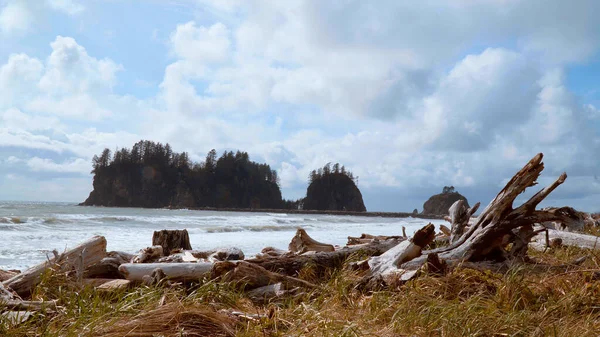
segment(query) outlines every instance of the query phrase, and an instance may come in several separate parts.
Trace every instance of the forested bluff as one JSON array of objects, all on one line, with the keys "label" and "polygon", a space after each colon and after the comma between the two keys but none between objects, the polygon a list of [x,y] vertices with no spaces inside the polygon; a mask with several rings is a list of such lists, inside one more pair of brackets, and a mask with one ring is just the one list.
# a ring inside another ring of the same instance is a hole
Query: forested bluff
[{"label": "forested bluff", "polygon": [[269,165],[255,162],[250,160],[248,153],[239,151],[226,151],[219,157],[214,149],[208,152],[204,162],[192,162],[187,152],[175,153],[170,145],[146,140],[142,140],[133,145],[132,149],[122,148],[114,152],[106,149],[99,155],[94,156],[92,161],[93,189],[87,199],[79,205],[92,206],[166,208],[268,209],[311,210],[325,210],[359,212],[366,212],[361,193],[355,183],[352,173],[346,170],[344,166],[328,164],[310,173],[306,197],[294,201],[282,199],[278,175]]}]

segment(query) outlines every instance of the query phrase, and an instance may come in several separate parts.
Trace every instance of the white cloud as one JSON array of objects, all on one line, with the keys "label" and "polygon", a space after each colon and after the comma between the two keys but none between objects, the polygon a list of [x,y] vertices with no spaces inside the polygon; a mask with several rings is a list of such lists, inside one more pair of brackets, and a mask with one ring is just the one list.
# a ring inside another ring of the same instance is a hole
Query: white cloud
[{"label": "white cloud", "polygon": [[61,163],[56,163],[53,161],[45,158],[33,157],[27,160],[27,165],[31,170],[39,172],[49,172],[68,173],[72,173],[89,174],[90,170],[90,162],[81,158],[77,158]]},{"label": "white cloud", "polygon": [[0,8],[0,33],[4,34],[21,33],[28,31],[34,20],[34,15],[27,5],[25,1],[9,1],[4,7]]},{"label": "white cloud", "polygon": [[0,2],[0,34],[7,36],[18,36],[35,30],[35,25],[46,15],[45,7],[47,6],[51,9],[73,16],[81,13],[85,7],[76,0],[41,0],[8,0],[4,2],[4,7]]},{"label": "white cloud", "polygon": [[175,55],[180,58],[190,60],[201,64],[205,63],[222,62],[229,56],[230,48],[229,32],[226,26],[221,23],[217,23],[209,27],[197,27],[195,22],[189,22],[185,24],[178,25],[175,32],[171,35],[170,40]]},{"label": "white cloud", "polygon": [[84,11],[85,7],[76,0],[46,0],[50,7],[56,10],[62,11],[70,15],[74,15],[79,14]]}]

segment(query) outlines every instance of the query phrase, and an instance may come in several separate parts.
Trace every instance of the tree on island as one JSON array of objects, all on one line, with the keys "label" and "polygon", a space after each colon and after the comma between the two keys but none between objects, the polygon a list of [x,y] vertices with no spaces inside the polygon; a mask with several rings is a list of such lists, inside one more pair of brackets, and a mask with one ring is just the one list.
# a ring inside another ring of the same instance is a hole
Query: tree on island
[{"label": "tree on island", "polygon": [[353,174],[338,163],[334,164],[328,163],[326,165],[310,172],[309,177],[309,183],[306,196],[303,200],[303,209],[308,210],[329,210],[365,212],[366,208],[363,201],[361,192],[356,185]]},{"label": "tree on island", "polygon": [[209,151],[204,162],[194,163],[187,152],[175,153],[169,144],[164,144],[143,140],[133,145],[132,149],[124,148],[116,150],[113,155],[109,149],[105,149],[99,156],[94,156],[92,162],[92,171],[94,175],[93,190],[83,205],[119,206],[128,207],[195,207],[248,208],[282,208],[284,204],[281,194],[277,172],[268,165],[254,162],[249,159],[249,153],[226,151],[219,157],[214,149]]}]

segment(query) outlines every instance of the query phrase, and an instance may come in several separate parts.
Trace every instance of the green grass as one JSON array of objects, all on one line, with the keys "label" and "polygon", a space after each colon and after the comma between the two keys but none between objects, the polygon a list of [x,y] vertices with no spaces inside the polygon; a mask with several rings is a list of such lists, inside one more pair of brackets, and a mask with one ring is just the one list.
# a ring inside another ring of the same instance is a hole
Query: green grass
[{"label": "green grass", "polygon": [[[47,275],[34,293],[34,299],[58,300],[61,309],[56,314],[40,315],[24,323],[7,329],[6,322],[0,322],[0,336],[184,336],[222,335],[247,336],[555,336],[598,336],[600,329],[600,280],[594,280],[594,271],[600,271],[600,257],[587,250],[572,248],[558,248],[545,252],[531,252],[532,258],[541,264],[516,265],[504,273],[459,268],[442,277],[424,275],[396,289],[372,292],[359,291],[356,286],[363,275],[357,271],[341,270],[317,278],[310,268],[302,272],[300,277],[319,284],[321,289],[267,304],[254,304],[237,286],[206,280],[190,287],[139,287],[111,294],[101,293],[91,288],[81,288],[57,275]],[[263,315],[261,319],[250,320],[234,318],[222,312],[227,309]],[[569,269],[549,269],[543,266],[566,264],[585,255],[591,256],[580,266]]]}]

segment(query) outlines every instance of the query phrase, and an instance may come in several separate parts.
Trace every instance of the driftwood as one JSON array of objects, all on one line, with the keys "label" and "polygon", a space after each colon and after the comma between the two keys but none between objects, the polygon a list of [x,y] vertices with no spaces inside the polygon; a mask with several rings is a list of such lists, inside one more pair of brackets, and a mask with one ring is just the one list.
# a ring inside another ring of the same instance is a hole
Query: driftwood
[{"label": "driftwood", "polygon": [[101,236],[95,236],[73,248],[68,250],[56,257],[50,259],[46,262],[42,263],[30,268],[23,272],[3,282],[4,286],[9,287],[21,296],[25,296],[29,295],[34,287],[38,284],[41,276],[47,268],[58,265],[62,267],[73,268],[80,271],[81,277],[83,277],[83,270],[101,261],[106,255],[106,239]]},{"label": "driftwood", "polygon": [[246,295],[254,302],[262,303],[266,303],[275,299],[284,297],[288,295],[292,295],[297,294],[296,289],[286,289],[282,283],[275,283],[248,291]]},{"label": "driftwood", "polygon": [[107,292],[129,288],[132,284],[130,280],[119,279],[115,279],[98,286],[97,289],[101,291],[105,291]]},{"label": "driftwood", "polygon": [[368,262],[371,272],[370,277],[382,278],[385,283],[391,283],[390,278],[394,278],[398,277],[402,280],[407,280],[415,276],[416,272],[403,270],[401,267],[402,264],[415,258],[421,255],[423,248],[430,244],[435,237],[435,226],[431,223],[418,230],[410,240],[404,241],[384,253],[379,256],[370,258]]},{"label": "driftwood", "polygon": [[154,231],[152,241],[152,246],[162,246],[164,255],[169,256],[172,250],[180,249],[183,250],[192,250],[188,232],[185,228],[184,230],[168,230]]},{"label": "driftwood", "polygon": [[391,248],[397,245],[400,241],[396,240],[388,240],[386,241],[373,242],[369,244],[349,246],[332,252],[319,252],[308,255],[286,255],[278,257],[264,257],[249,259],[245,261],[261,266],[270,271],[292,276],[297,275],[300,270],[307,266],[313,267],[317,275],[321,275],[327,270],[341,267],[349,256],[355,253],[359,253],[364,257],[380,255]]},{"label": "driftwood", "polygon": [[262,287],[277,283],[281,283],[288,289],[299,287],[313,289],[317,286],[309,282],[289,276],[283,275],[269,271],[258,265],[243,261],[232,262],[228,261],[214,263],[210,278],[218,278],[223,281],[228,282],[234,282],[240,284],[244,290],[248,290]]},{"label": "driftwood", "polygon": [[18,295],[13,291],[11,289],[7,289],[1,282],[0,284],[0,301],[6,301],[11,300],[20,299]]},{"label": "driftwood", "polygon": [[154,270],[158,268],[164,272],[168,279],[176,281],[186,281],[197,280],[209,274],[210,274],[213,264],[199,262],[197,263],[132,263],[122,264],[119,268],[119,270],[128,280],[142,282],[145,275],[151,275]]},{"label": "driftwood", "polygon": [[[408,238],[404,235],[402,236],[392,236],[374,235],[362,233],[360,237],[356,237],[348,236],[347,246],[353,245],[370,243],[375,241],[396,240],[402,241]],[[405,234],[405,229],[403,225],[403,233]]]},{"label": "driftwood", "polygon": [[163,247],[159,245],[154,245],[156,246],[149,247],[142,249],[136,256],[135,255],[131,261],[133,263],[144,263],[153,262],[163,256]]},{"label": "driftwood", "polygon": [[30,319],[35,313],[28,311],[8,311],[0,313],[0,317],[2,317],[2,321],[5,323],[5,327],[10,329],[11,327],[16,326]]},{"label": "driftwood", "polygon": [[465,229],[468,224],[471,217],[478,209],[481,203],[476,203],[473,207],[467,208],[465,201],[461,199],[456,201],[449,209],[449,215],[451,226],[450,243],[453,243],[460,239],[460,238],[464,233]]},{"label": "driftwood", "polygon": [[440,229],[441,233],[445,235],[446,236],[450,237],[451,235],[451,229],[446,226],[442,224],[441,226],[440,224]]},{"label": "driftwood", "polygon": [[[557,245],[571,246],[595,250],[600,250],[600,237],[592,235],[568,232],[552,229],[547,229],[549,244],[553,246],[552,242],[561,242]],[[544,250],[546,247],[546,230],[542,227],[536,227],[537,234],[533,237],[533,242],[529,243],[531,247],[538,250]]]},{"label": "driftwood", "polygon": [[261,250],[261,253],[257,254],[256,257],[259,258],[277,257],[282,256],[289,253],[290,252],[286,251],[276,248],[272,247],[266,247]]},{"label": "driftwood", "polygon": [[335,250],[334,245],[321,243],[315,240],[308,235],[304,229],[298,227],[296,234],[292,239],[288,247],[289,251],[298,254],[302,254],[306,252],[312,251],[317,252],[331,252]]},{"label": "driftwood", "polygon": [[4,310],[15,311],[42,311],[46,312],[51,311],[57,311],[57,306],[56,301],[33,301],[11,300],[6,301],[0,301],[0,309]]},{"label": "driftwood", "polygon": [[5,281],[19,274],[18,272],[10,270],[0,270],[0,282],[1,282]]},{"label": "driftwood", "polygon": [[[565,231],[579,231],[583,229],[585,224],[588,219],[588,215],[584,213],[577,211],[571,207],[566,206],[558,208],[556,207],[550,207],[542,209],[545,211],[550,211],[561,214],[561,219],[556,221],[552,222],[554,229]],[[549,222],[543,224],[546,228],[550,228]]]},{"label": "driftwood", "polygon": [[516,257],[522,259],[522,251],[512,252],[518,255],[513,255],[505,250],[506,244],[515,243],[516,238],[515,231],[519,232],[523,226],[528,233],[527,227],[537,223],[543,223],[549,221],[563,221],[569,217],[561,209],[539,210],[535,209],[552,191],[566,180],[566,172],[550,185],[540,191],[519,207],[513,208],[514,199],[527,188],[536,185],[536,181],[544,167],[542,161],[543,155],[540,153],[533,158],[518,172],[513,177],[478,217],[471,227],[458,239],[449,246],[422,252],[419,256],[398,266],[398,270],[418,270],[426,263],[428,255],[434,253],[441,260],[445,260],[449,265],[467,261],[474,262],[485,260],[498,261],[505,261]]}]

